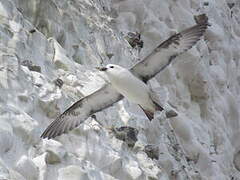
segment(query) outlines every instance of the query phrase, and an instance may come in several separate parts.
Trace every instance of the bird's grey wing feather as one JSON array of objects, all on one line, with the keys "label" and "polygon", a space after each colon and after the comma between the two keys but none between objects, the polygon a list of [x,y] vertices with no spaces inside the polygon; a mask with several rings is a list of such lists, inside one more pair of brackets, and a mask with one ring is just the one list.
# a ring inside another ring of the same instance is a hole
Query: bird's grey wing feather
[{"label": "bird's grey wing feather", "polygon": [[154,49],[152,53],[131,68],[130,71],[145,82],[146,82],[168,66],[172,61],[175,57],[191,48],[194,45],[198,42],[205,32],[207,28],[208,24],[207,21],[207,17],[205,22],[204,20],[201,24],[198,24],[172,36],[168,39],[162,43],[156,48]]},{"label": "bird's grey wing feather", "polygon": [[[172,36],[157,47],[151,54],[131,68],[130,71],[141,79],[146,82],[155,75],[169,65],[174,57],[191,48],[200,38],[204,33],[207,27],[207,23],[208,22],[196,25],[177,34]],[[124,97],[117,92],[109,85],[107,85],[92,94],[81,99],[75,103],[62,114],[48,126],[41,136],[43,138],[53,138],[57,136],[67,132],[76,127],[85,120],[92,114],[106,108],[110,106],[114,103],[122,99]]]},{"label": "bird's grey wing feather", "polygon": [[123,98],[123,96],[113,89],[111,85],[110,84],[106,84],[106,85],[93,93],[83,98],[76,102],[52,122],[43,133],[41,136],[42,138],[46,138],[50,139],[60,135],[64,133],[66,133],[76,127],[81,123],[86,120],[89,116],[110,106]]}]

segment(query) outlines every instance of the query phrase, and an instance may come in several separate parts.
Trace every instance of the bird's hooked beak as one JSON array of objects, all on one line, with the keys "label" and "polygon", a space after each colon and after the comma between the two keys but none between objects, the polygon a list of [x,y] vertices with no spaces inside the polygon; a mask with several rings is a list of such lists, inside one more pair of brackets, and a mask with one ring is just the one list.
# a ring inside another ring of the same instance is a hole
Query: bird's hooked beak
[{"label": "bird's hooked beak", "polygon": [[108,69],[105,67],[96,67],[96,69],[98,69],[100,71],[106,71]]}]

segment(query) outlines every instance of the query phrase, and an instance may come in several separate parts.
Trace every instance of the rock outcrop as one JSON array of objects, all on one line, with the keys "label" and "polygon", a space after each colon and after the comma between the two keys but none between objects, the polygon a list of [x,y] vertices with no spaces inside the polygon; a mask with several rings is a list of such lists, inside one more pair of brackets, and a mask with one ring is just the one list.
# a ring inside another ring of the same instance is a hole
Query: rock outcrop
[{"label": "rock outcrop", "polygon": [[[169,179],[202,179],[211,180],[240,179],[240,157],[240,62],[240,3],[236,0],[201,1],[189,0],[63,0],[0,0],[0,179],[23,180],[51,180],[100,179],[104,180],[121,179],[158,179],[162,180]],[[134,104],[129,103],[126,99],[103,111],[96,114],[95,118],[90,118],[78,128],[67,134],[51,140],[40,139],[40,135],[53,119],[78,99],[97,90],[105,81],[94,68],[102,64],[114,63],[126,67],[130,67],[141,59],[148,55],[158,44],[176,32],[191,26],[196,23],[194,17],[205,12],[209,19],[209,27],[203,39],[198,42],[196,46],[186,53],[177,58],[168,68],[154,78],[151,82],[164,96],[165,107],[172,106],[179,112],[177,117],[164,120],[159,117],[149,122],[142,111]],[[134,127],[138,132],[130,148],[123,138],[117,138],[109,131],[109,127],[119,128],[125,126]],[[136,44],[132,47],[125,38],[129,32],[137,32],[141,35]]]}]

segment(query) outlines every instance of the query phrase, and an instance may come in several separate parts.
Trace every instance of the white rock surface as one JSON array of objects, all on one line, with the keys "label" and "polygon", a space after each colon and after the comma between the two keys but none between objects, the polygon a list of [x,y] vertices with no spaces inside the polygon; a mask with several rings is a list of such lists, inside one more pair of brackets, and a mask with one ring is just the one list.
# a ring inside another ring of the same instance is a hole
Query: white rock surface
[{"label": "white rock surface", "polygon": [[[240,164],[239,160],[240,142],[240,66],[240,2],[236,0],[201,1],[189,0],[171,0],[167,1],[153,0],[41,0],[0,0],[0,179],[32,180],[103,179],[161,179],[202,179],[211,180],[240,179]],[[74,102],[83,96],[91,93],[100,87],[104,81],[94,67],[102,64],[115,63],[129,67],[148,54],[163,40],[175,32],[191,26],[195,23],[193,16],[202,13],[207,13],[210,25],[204,37],[194,48],[181,56],[163,72],[156,77],[152,83],[157,86],[161,86],[167,96],[168,103],[175,107],[179,113],[178,117],[169,120],[170,126],[165,120],[160,125],[157,118],[150,123],[138,107],[124,100],[96,115],[99,125],[94,119],[90,118],[81,126],[67,135],[63,135],[53,140],[42,140],[38,137],[54,118]],[[134,149],[129,148],[121,141],[113,137],[106,128],[113,126],[119,127],[125,125],[139,129],[138,140]],[[140,53],[131,47],[123,37],[130,31],[137,31],[141,33],[144,46]],[[143,147],[148,144],[154,144],[159,146],[159,160],[152,160],[144,153]],[[37,72],[22,64],[26,59],[42,69]],[[63,85],[60,89],[54,82],[58,77],[63,81]],[[172,127],[177,138],[169,131]],[[114,54],[109,60],[108,54]]]},{"label": "white rock surface", "polygon": [[38,176],[39,172],[37,167],[33,162],[33,161],[24,155],[23,155],[16,164],[15,167],[15,169],[27,179],[37,180],[38,178]]}]

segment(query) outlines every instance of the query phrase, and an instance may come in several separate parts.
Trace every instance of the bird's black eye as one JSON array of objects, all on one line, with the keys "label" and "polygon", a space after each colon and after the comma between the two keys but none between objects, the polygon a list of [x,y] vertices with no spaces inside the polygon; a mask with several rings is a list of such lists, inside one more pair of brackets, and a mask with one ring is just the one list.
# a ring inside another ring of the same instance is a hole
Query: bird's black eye
[{"label": "bird's black eye", "polygon": [[114,68],[114,66],[110,66],[110,68]]}]

